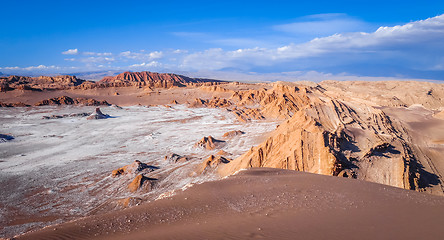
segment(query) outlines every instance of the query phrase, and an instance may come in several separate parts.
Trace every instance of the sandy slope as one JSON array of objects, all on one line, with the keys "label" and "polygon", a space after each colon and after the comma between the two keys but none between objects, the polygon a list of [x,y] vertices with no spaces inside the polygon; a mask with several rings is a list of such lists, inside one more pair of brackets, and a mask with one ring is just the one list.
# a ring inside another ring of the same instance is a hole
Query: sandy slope
[{"label": "sandy slope", "polygon": [[261,168],[253,168],[223,180],[201,184],[179,193],[175,196],[114,213],[82,219],[20,236],[16,239],[345,239],[442,239],[444,232],[442,225],[444,218],[444,198],[362,181],[284,170]]}]

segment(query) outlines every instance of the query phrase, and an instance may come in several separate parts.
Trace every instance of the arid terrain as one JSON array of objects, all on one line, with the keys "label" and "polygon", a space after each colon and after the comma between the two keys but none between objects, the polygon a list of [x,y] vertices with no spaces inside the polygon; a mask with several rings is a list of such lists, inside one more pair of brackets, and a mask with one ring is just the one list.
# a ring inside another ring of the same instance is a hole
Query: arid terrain
[{"label": "arid terrain", "polygon": [[439,83],[404,81],[367,82],[361,81],[281,82],[251,84],[146,72],[127,72],[95,82],[81,80],[72,76],[44,77],[25,77],[13,76],[0,78],[0,170],[1,198],[0,236],[21,239],[144,239],[149,238],[172,239],[294,239],[347,238],[374,239],[439,239],[444,233],[440,226],[444,223],[444,158],[444,85]]}]

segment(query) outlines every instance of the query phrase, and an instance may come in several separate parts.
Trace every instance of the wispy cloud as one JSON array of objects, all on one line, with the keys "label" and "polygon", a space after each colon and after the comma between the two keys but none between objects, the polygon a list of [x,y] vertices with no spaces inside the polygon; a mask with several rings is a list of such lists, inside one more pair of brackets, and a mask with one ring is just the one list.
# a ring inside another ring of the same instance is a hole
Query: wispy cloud
[{"label": "wispy cloud", "polygon": [[300,18],[293,22],[284,24],[277,25],[273,26],[273,29],[284,32],[296,35],[321,36],[326,36],[339,33],[362,31],[368,29],[370,25],[364,21],[344,14],[338,13],[331,13],[327,14],[321,14],[311,15]]},{"label": "wispy cloud", "polygon": [[67,55],[77,55],[78,53],[78,49],[69,49],[67,50],[62,52],[62,54]]},{"label": "wispy cloud", "polygon": [[150,61],[152,62],[145,63],[145,62],[138,64],[134,64],[129,66],[130,69],[136,69],[150,67],[155,67],[157,68],[162,67],[162,64],[158,63],[160,62],[154,61]]},{"label": "wispy cloud", "polygon": [[74,61],[79,61],[85,63],[99,63],[114,62],[116,59],[113,57],[96,56],[92,56],[90,57],[89,57],[77,59]]},{"label": "wispy cloud", "polygon": [[119,56],[124,58],[138,60],[142,61],[145,60],[149,60],[158,59],[163,57],[163,52],[161,51],[145,52],[144,50],[140,50],[142,51],[136,52],[127,51],[119,53]]},{"label": "wispy cloud", "polygon": [[97,52],[84,52],[81,54],[88,56],[112,56],[113,54],[109,52],[103,52],[105,53]]},{"label": "wispy cloud", "polygon": [[436,65],[435,59],[440,58],[444,53],[444,45],[440,44],[444,41],[444,15],[435,17],[392,27],[381,27],[372,33],[359,32],[336,34],[327,37],[315,38],[313,40],[300,44],[290,44],[277,48],[270,49],[266,48],[260,48],[240,49],[233,51],[225,51],[220,48],[206,50],[189,54],[184,57],[181,67],[185,69],[202,70],[200,69],[215,70],[220,70],[226,68],[233,68],[247,70],[256,67],[260,67],[278,65],[284,63],[296,63],[305,59],[311,59],[316,58],[322,63],[328,61],[321,59],[329,55],[328,62],[332,57],[336,57],[335,61],[339,62],[356,61],[350,54],[361,56],[361,61],[370,61],[374,60],[378,61],[390,59],[400,61],[399,57],[403,56],[403,62],[412,64],[410,67],[421,65]]},{"label": "wispy cloud", "polygon": [[39,65],[37,66],[19,67],[18,66],[12,67],[6,67],[0,68],[0,69],[9,70],[22,70],[26,71],[39,70],[53,70],[62,69],[58,66],[53,66],[55,65],[47,66],[43,65]]}]

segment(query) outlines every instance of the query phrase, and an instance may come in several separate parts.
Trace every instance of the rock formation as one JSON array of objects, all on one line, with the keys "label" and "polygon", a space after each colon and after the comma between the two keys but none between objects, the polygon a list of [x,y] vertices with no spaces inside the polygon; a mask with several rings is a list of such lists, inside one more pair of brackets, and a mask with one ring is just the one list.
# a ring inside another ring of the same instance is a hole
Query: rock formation
[{"label": "rock formation", "polygon": [[135,192],[139,190],[143,190],[145,192],[150,192],[153,188],[154,184],[157,179],[149,178],[145,176],[142,174],[138,174],[128,186],[128,188],[131,192]]},{"label": "rock formation", "polygon": [[130,164],[112,171],[112,176],[115,177],[128,174],[137,174],[143,172],[143,173],[147,173],[155,170],[158,167],[151,166],[141,162],[142,161],[136,160],[134,162]]},{"label": "rock formation", "polygon": [[226,99],[223,99],[216,97],[213,98],[209,100],[207,99],[202,99],[198,98],[194,99],[195,100],[188,104],[189,107],[195,107],[193,108],[200,107],[219,108],[227,108],[232,106],[233,105],[230,101]]},{"label": "rock formation", "polygon": [[116,177],[127,176],[124,179],[132,178],[133,180],[127,185],[127,189],[131,192],[135,192],[139,190],[146,192],[148,192],[152,190],[157,180],[158,179],[147,177],[144,175],[152,172],[159,168],[140,162],[139,160],[135,160],[133,163],[117,169],[112,171],[111,176]]},{"label": "rock formation", "polygon": [[236,136],[245,134],[245,132],[238,130],[234,130],[232,131],[227,132],[221,137],[226,138],[231,138]]},{"label": "rock formation", "polygon": [[211,155],[210,157],[205,160],[197,167],[196,172],[199,174],[201,174],[211,170],[215,170],[222,164],[226,164],[230,162],[232,160],[221,156],[217,156]]},{"label": "rock formation", "polygon": [[193,146],[197,147],[204,148],[207,150],[212,150],[216,148],[220,148],[225,142],[225,141],[215,139],[211,136],[207,136],[209,137],[204,137]]},{"label": "rock formation", "polygon": [[[415,157],[413,145],[405,140],[410,137],[400,122],[388,117],[384,111],[367,102],[348,95],[339,98],[319,85],[307,86],[289,83],[277,83],[270,89],[248,90],[235,92],[230,99],[241,111],[248,111],[253,110],[259,114],[271,118],[286,119],[272,134],[266,141],[252,148],[246,153],[230,162],[219,167],[218,171],[223,177],[244,168],[261,167],[268,167],[297,170],[329,175],[351,177],[398,187],[420,191],[427,190],[430,185],[437,184],[433,172],[426,172],[422,167],[422,163]],[[442,101],[438,96],[439,90],[434,90],[431,94],[435,94],[434,102],[427,100],[430,96],[425,93],[424,101],[428,102],[431,107]]]},{"label": "rock formation", "polygon": [[73,98],[66,96],[60,96],[62,97],[53,98],[45,100],[43,100],[35,104],[35,106],[54,105],[77,105],[94,106],[98,106],[103,105],[107,106],[111,105],[108,102],[104,101],[99,101],[94,99],[80,98]]},{"label": "rock formation", "polygon": [[14,76],[4,77],[0,77],[0,91],[7,91],[16,89],[23,90],[54,90],[67,89],[73,87],[78,86],[87,81],[79,79],[74,76],[62,75],[64,76],[56,76],[52,77],[46,76],[34,77]]},{"label": "rock formation", "polygon": [[28,105],[22,102],[10,103],[6,103],[0,102],[0,107],[28,107],[31,105]]},{"label": "rock formation", "polygon": [[109,115],[105,114],[102,113],[100,109],[101,108],[96,108],[94,112],[86,118],[89,120],[98,119],[106,119],[110,117]]},{"label": "rock formation", "polygon": [[174,153],[171,154],[167,156],[165,156],[164,160],[169,162],[172,163],[182,163],[188,161],[188,158],[184,156],[179,155]]},{"label": "rock formation", "polygon": [[126,87],[130,86],[156,88],[166,88],[192,86],[210,86],[225,82],[219,80],[196,78],[192,78],[180,75],[168,73],[162,73],[148,72],[125,72],[112,77],[105,77],[101,80],[97,82],[88,81],[80,79],[74,76],[65,75],[52,77],[48,76],[33,77],[17,76],[0,77],[0,92],[4,92],[16,89],[19,90],[33,90],[37,91],[50,90],[75,89],[89,89],[111,87]]},{"label": "rock formation", "polygon": [[215,84],[223,82],[223,81],[208,79],[191,78],[184,76],[174,74],[166,73],[161,73],[149,72],[143,71],[145,72],[125,72],[113,77],[105,77],[96,84],[97,86],[102,87],[113,87],[134,86],[141,87],[160,88],[183,87],[189,85],[202,85],[206,83],[209,84]]},{"label": "rock formation", "polygon": [[57,115],[43,116],[42,119],[55,119],[68,118],[79,117],[83,117],[90,116],[90,114],[88,113],[76,113],[72,114],[69,114]]}]

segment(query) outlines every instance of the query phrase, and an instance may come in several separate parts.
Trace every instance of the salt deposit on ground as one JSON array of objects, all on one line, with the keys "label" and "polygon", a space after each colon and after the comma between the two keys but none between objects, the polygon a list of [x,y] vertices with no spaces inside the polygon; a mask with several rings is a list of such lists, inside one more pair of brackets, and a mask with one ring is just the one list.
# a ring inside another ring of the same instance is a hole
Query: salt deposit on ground
[{"label": "salt deposit on ground", "polygon": [[[94,112],[95,107],[74,107],[66,106],[30,108],[0,108],[0,133],[13,136],[12,140],[0,143],[0,184],[1,188],[0,201],[2,211],[0,215],[0,236],[9,236],[34,227],[38,227],[94,212],[104,204],[108,204],[116,199],[128,197],[142,197],[154,199],[162,193],[182,188],[188,184],[210,180],[212,176],[189,177],[189,168],[220,149],[210,151],[192,146],[203,137],[210,135],[219,140],[226,131],[241,130],[247,134],[233,137],[221,149],[232,154],[231,159],[238,156],[260,142],[265,134],[275,128],[276,122],[256,121],[248,123],[238,123],[230,113],[221,109],[190,108],[178,104],[170,108],[136,106],[123,108],[113,107],[101,107],[102,112],[112,117],[107,119],[89,120],[84,117],[69,116],[62,118],[44,119],[44,116]],[[148,164],[159,167],[159,171],[170,171],[169,176],[161,181],[156,191],[144,194],[138,193],[133,194],[126,191],[126,180],[121,178],[112,178],[110,174],[112,170],[134,162],[139,160]],[[194,157],[190,162],[180,163],[186,168],[180,168],[176,165],[162,159],[172,153]]]}]

